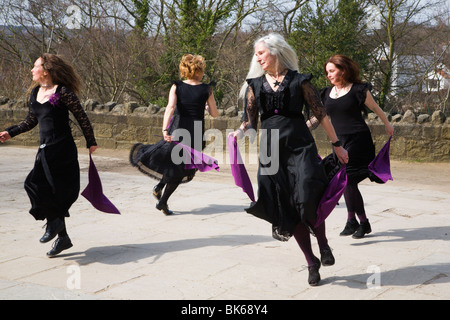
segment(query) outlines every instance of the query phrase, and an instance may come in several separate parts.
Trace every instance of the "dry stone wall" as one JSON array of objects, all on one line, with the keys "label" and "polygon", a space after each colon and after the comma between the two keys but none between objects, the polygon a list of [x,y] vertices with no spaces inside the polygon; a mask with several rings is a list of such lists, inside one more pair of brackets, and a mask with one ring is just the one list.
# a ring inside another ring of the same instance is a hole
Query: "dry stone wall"
[{"label": "dry stone wall", "polygon": [[[161,128],[163,119],[164,109],[153,105],[149,106],[141,106],[134,102],[119,104],[112,102],[101,104],[93,100],[87,100],[83,105],[92,123],[99,147],[110,149],[129,149],[134,143],[154,143],[161,139]],[[439,110],[432,115],[416,115],[408,110],[404,115],[389,116],[395,128],[395,133],[391,143],[391,159],[431,162],[450,162],[450,118],[446,118]],[[236,108],[231,108],[227,110],[221,110],[221,115],[216,118],[206,116],[205,129],[214,129],[215,134],[220,131],[222,138],[216,141],[226,142],[227,131],[237,129],[240,124],[240,114]],[[11,125],[20,123],[26,116],[28,111],[26,104],[22,101],[11,101],[4,97],[0,97],[0,131]],[[377,151],[383,146],[388,137],[380,120],[373,114],[369,114],[367,121],[372,133]],[[39,130],[35,128],[29,132],[22,134],[7,142],[11,144],[29,146],[39,145]],[[331,147],[325,132],[320,127],[313,132],[321,155],[323,156],[331,152]],[[85,147],[84,137],[73,118],[73,135],[79,147]],[[223,143],[224,149],[227,143]]]}]

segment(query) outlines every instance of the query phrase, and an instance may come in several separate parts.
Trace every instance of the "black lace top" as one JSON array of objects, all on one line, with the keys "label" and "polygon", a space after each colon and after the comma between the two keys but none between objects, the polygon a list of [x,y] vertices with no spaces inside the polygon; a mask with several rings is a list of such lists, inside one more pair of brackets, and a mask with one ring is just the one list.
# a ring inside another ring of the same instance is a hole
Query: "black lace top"
[{"label": "black lace top", "polygon": [[88,147],[97,145],[95,138],[93,129],[89,120],[76,94],[66,87],[58,86],[57,90],[50,100],[41,104],[36,99],[39,86],[32,90],[29,103],[29,111],[27,117],[18,125],[12,126],[6,129],[10,135],[12,137],[28,131],[32,129],[39,123],[40,135],[40,144],[51,144],[59,142],[67,138],[72,137],[68,110],[72,113],[79,124],[84,135]]},{"label": "black lace top", "polygon": [[255,93],[253,87],[258,88],[258,85],[253,86],[249,85],[246,98],[246,105],[244,114],[242,119],[244,132],[250,129],[257,129],[258,117],[258,113],[261,117],[261,122],[274,115],[284,115],[290,117],[302,117],[303,105],[306,105],[306,113],[309,118],[309,110],[311,110],[318,123],[326,116],[326,111],[321,102],[318,92],[310,82],[312,75],[300,74],[290,69],[279,86],[274,92],[264,75],[257,79],[262,82],[262,88],[260,92]]}]

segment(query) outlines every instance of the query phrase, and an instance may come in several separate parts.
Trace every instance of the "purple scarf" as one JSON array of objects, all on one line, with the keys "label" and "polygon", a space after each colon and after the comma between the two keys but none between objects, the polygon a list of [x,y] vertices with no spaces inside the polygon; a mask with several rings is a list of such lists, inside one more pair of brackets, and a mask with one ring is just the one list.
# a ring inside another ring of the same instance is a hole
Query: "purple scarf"
[{"label": "purple scarf", "polygon": [[90,162],[88,174],[89,183],[88,184],[81,194],[83,196],[98,210],[103,212],[115,214],[120,214],[119,210],[115,207],[103,193],[102,184],[97,170],[90,154]]},{"label": "purple scarf", "polygon": [[[323,195],[318,206],[317,213],[318,217],[314,227],[316,227],[325,221],[325,220],[333,210],[338,202],[344,191],[347,183],[347,178],[345,166],[343,164],[330,182]],[[231,168],[234,179],[237,186],[241,187],[253,202],[256,202],[255,199],[252,185],[238,150],[237,143],[233,136],[229,136],[228,140],[228,144]]]},{"label": "purple scarf", "polygon": [[368,167],[371,172],[372,172],[385,183],[389,180],[393,180],[390,169],[390,161],[389,154],[391,137],[389,137],[388,142],[384,145]]},{"label": "purple scarf", "polygon": [[210,157],[195,149],[178,142],[172,141],[174,143],[181,146],[186,152],[185,169],[197,169],[202,172],[205,172],[214,169],[217,171],[219,171],[218,161],[214,158]]},{"label": "purple scarf", "polygon": [[237,145],[236,139],[230,135],[228,138],[228,145],[230,161],[231,168],[232,174],[234,178],[235,184],[243,189],[243,190],[249,197],[253,202],[256,202],[255,199],[251,182],[240,155]]},{"label": "purple scarf", "polygon": [[317,220],[314,227],[318,227],[322,223],[323,223],[336,206],[344,191],[346,187],[347,183],[346,167],[343,164],[338,171],[333,177],[327,187],[319,203],[317,210]]}]

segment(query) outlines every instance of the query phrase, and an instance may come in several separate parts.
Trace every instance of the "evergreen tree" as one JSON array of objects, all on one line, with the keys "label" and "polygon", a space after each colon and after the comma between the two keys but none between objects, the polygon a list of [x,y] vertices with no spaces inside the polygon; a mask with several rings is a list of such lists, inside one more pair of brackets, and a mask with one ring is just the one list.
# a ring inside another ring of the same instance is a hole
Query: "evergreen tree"
[{"label": "evergreen tree", "polygon": [[326,60],[331,56],[335,54],[343,54],[349,56],[360,64],[363,71],[366,66],[368,57],[365,47],[360,41],[365,33],[364,26],[361,22],[365,14],[360,0],[342,0],[338,1],[337,6],[333,8],[330,0],[316,0],[314,6],[309,3],[302,7],[298,18],[294,26],[294,30],[289,37],[289,42],[296,48],[300,61],[300,71],[304,73],[311,73],[314,75],[313,84],[318,88],[322,88],[328,85],[326,78],[323,71],[323,66]]}]

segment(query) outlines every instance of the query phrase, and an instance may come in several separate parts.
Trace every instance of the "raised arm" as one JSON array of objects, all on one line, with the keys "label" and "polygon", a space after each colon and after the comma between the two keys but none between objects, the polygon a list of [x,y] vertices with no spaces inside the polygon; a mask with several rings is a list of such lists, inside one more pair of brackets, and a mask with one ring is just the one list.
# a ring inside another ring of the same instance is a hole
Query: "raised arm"
[{"label": "raised arm", "polygon": [[16,125],[6,128],[6,130],[2,132],[0,132],[0,142],[4,142],[20,134],[28,131],[34,128],[38,123],[38,120],[30,108],[25,119],[18,125]]}]

